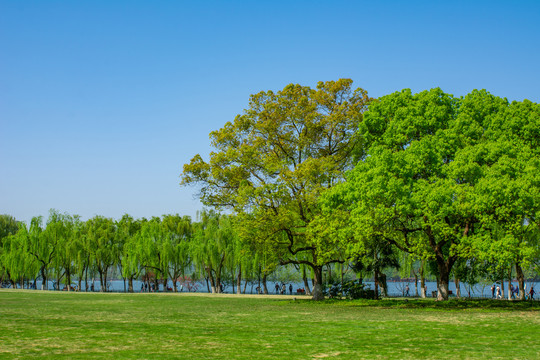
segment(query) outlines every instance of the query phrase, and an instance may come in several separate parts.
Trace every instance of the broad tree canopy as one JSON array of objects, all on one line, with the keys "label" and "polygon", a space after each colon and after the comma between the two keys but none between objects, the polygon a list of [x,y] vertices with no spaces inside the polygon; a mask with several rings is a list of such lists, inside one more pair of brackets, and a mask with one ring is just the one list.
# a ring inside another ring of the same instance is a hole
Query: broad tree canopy
[{"label": "broad tree canopy", "polygon": [[344,219],[349,234],[347,249],[352,253],[363,253],[367,242],[375,238],[394,244],[401,249],[437,263],[439,298],[448,298],[448,277],[453,265],[459,257],[470,258],[484,241],[494,242],[492,236],[486,237],[496,223],[509,234],[527,221],[535,222],[538,212],[538,151],[534,149],[538,140],[538,107],[529,102],[509,104],[507,100],[496,97],[484,91],[475,91],[460,99],[436,89],[415,94],[407,90],[385,96],[371,105],[359,130],[366,145],[366,154],[348,175],[347,181],[331,190],[323,202],[329,217]]},{"label": "broad tree canopy", "polygon": [[198,154],[184,168],[181,184],[196,184],[200,186],[200,194],[203,204],[231,210],[239,215],[243,236],[248,236],[259,242],[267,242],[279,257],[281,264],[295,263],[308,265],[313,269],[315,282],[314,298],[321,298],[321,266],[327,263],[340,260],[338,254],[318,259],[316,242],[306,232],[306,227],[320,211],[318,201],[320,194],[342,180],[344,171],[351,167],[353,154],[361,151],[362,145],[356,132],[369,100],[366,92],[362,89],[351,90],[352,80],[342,79],[337,81],[319,82],[316,89],[299,85],[289,85],[277,93],[266,91],[251,96],[248,108],[232,122],[228,122],[223,128],[210,134],[211,142],[215,150],[206,162]]}]

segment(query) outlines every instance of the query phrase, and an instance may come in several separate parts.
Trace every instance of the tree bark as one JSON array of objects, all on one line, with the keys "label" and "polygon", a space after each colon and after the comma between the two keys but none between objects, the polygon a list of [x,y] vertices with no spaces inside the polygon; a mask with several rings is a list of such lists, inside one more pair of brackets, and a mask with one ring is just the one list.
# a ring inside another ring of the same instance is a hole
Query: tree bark
[{"label": "tree bark", "polygon": [[306,295],[311,295],[311,292],[308,281],[306,274],[306,270],[304,266],[303,271],[303,279],[305,290]]},{"label": "tree bark", "polygon": [[210,281],[211,291],[212,294],[215,294],[217,292],[216,289],[216,285],[215,280],[211,273],[209,272],[208,276]]},{"label": "tree bark", "polygon": [[456,275],[454,278],[456,289],[456,298],[460,298],[461,297],[460,284],[460,280]]},{"label": "tree bark", "polygon": [[375,294],[375,299],[379,300],[379,283],[378,272],[376,271],[374,272]]},{"label": "tree bark", "polygon": [[129,276],[128,281],[128,292],[132,293],[134,292],[133,285],[133,277],[131,276]]},{"label": "tree bark", "polygon": [[41,271],[42,281],[41,290],[48,290],[48,286],[46,274],[45,270],[45,266],[42,266],[40,270]]},{"label": "tree bark", "polygon": [[508,300],[511,300],[512,294],[512,288],[511,283],[512,279],[511,272],[512,274],[512,269],[511,265],[510,265],[508,273],[508,291],[507,289],[508,296]]},{"label": "tree bark", "polygon": [[387,275],[382,272],[379,272],[379,281],[381,286],[382,294],[385,297],[389,296],[388,295],[388,290],[386,276]]},{"label": "tree bark", "polygon": [[314,283],[312,295],[312,300],[318,301],[323,300],[324,300],[324,295],[322,291],[322,266],[313,266],[314,278]]},{"label": "tree bark", "polygon": [[449,262],[444,260],[437,257],[437,264],[439,273],[437,287],[437,300],[440,301],[444,300],[448,300],[449,275],[450,274],[451,266],[449,266]]},{"label": "tree bark", "polygon": [[267,281],[267,275],[266,272],[263,276],[262,281],[264,294],[268,294]]},{"label": "tree bark", "polygon": [[237,294],[241,294],[241,287],[242,271],[241,264],[238,270],[237,283]]},{"label": "tree bark", "polygon": [[69,267],[66,271],[66,275],[67,289],[68,292],[71,291],[71,274],[69,270]]},{"label": "tree bark", "polygon": [[99,274],[100,278],[100,292],[104,292],[105,290],[104,291],[103,280],[103,273],[98,269]]},{"label": "tree bark", "polygon": [[421,290],[421,296],[422,298],[426,298],[427,296],[426,292],[425,279],[424,260],[421,261],[421,266],[419,272],[420,272]]},{"label": "tree bark", "polygon": [[523,300],[525,299],[525,295],[524,284],[525,283],[523,270],[522,269],[519,263],[520,262],[516,262],[516,276],[518,281],[519,291],[519,300]]}]

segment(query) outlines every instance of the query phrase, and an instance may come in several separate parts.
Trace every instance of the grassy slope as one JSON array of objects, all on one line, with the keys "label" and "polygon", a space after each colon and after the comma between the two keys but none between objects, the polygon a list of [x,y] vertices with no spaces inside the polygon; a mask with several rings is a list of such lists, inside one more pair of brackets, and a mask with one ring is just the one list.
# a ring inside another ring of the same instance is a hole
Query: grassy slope
[{"label": "grassy slope", "polygon": [[0,358],[147,358],[245,359],[286,358],[304,359],[311,358],[367,358],[371,359],[440,358],[464,359],[477,358],[503,358],[540,359],[540,306],[528,303],[511,303],[500,301],[436,303],[430,300],[416,301],[351,302],[347,301],[316,303],[307,300],[295,301],[289,299],[177,294],[99,294],[8,291],[0,291]]}]

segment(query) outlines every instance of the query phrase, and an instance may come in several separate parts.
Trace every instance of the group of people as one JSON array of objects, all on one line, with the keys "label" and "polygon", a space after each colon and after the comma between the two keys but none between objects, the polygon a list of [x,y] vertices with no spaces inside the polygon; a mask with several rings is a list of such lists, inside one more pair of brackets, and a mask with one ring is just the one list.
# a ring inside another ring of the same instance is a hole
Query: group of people
[{"label": "group of people", "polygon": [[144,281],[141,285],[141,292],[155,292],[156,290],[154,282],[149,285],[149,284],[145,282]]},{"label": "group of people", "polygon": [[[498,284],[494,284],[491,286],[492,298],[498,299],[502,299],[504,297],[503,290],[502,290],[500,285]],[[530,300],[534,300],[534,296],[536,293],[534,289],[534,285],[532,285],[528,292],[526,291],[527,287],[527,283],[524,286],[524,291],[526,295]],[[519,293],[519,289],[517,285],[514,287],[511,283],[510,286],[510,290],[511,298],[514,299],[518,298]]]},{"label": "group of people", "polygon": [[[278,292],[282,295],[287,294],[287,288],[285,283],[280,284],[276,283],[275,286],[275,293],[278,294]],[[293,292],[293,288],[292,284],[289,284],[289,292],[291,296]]]}]

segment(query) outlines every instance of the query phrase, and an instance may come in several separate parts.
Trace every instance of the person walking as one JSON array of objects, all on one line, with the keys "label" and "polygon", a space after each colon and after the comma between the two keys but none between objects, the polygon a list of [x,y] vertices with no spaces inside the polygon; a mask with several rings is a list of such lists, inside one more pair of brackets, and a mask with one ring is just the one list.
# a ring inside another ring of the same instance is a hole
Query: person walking
[{"label": "person walking", "polygon": [[529,296],[530,300],[534,300],[535,290],[534,291],[534,287],[532,284],[529,292]]},{"label": "person walking", "polygon": [[492,294],[492,298],[495,298],[495,286],[496,285],[492,284],[491,289]]},{"label": "person walking", "polygon": [[496,290],[496,299],[500,299],[501,297],[501,290],[499,285],[497,285]]},{"label": "person walking", "polygon": [[275,294],[278,294],[279,290],[279,285],[277,282],[275,285]]},{"label": "person walking", "polygon": [[410,289],[408,283],[405,288],[405,296],[407,297],[411,296],[409,294]]},{"label": "person walking", "polygon": [[289,288],[290,295],[292,295],[293,289],[292,283],[291,285],[290,283]]}]

